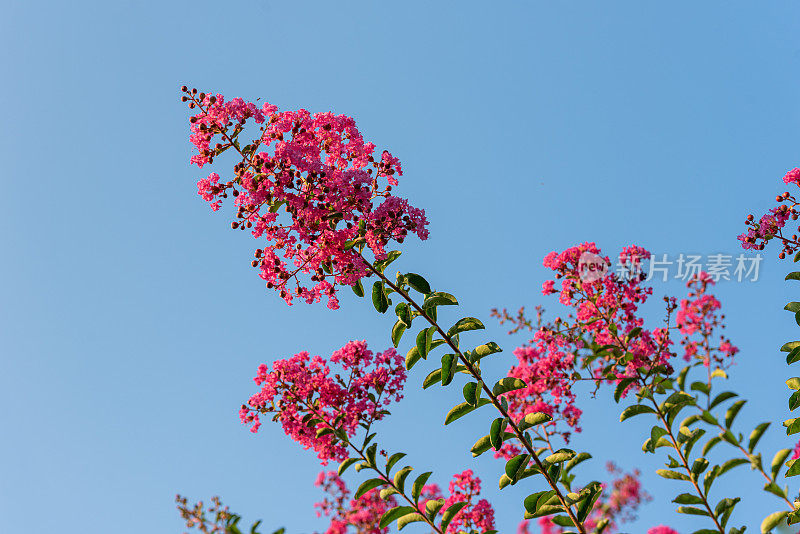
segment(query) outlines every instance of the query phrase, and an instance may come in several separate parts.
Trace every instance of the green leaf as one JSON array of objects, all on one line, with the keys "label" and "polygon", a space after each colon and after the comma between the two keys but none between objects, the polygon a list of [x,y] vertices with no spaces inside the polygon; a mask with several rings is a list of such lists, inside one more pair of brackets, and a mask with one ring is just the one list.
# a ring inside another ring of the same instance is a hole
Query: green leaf
[{"label": "green leaf", "polygon": [[525,388],[527,385],[524,381],[518,378],[506,377],[497,382],[491,390],[496,397],[508,392]]},{"label": "green leaf", "polygon": [[382,500],[386,500],[389,496],[395,495],[400,493],[394,488],[392,487],[388,487],[381,490],[380,491],[380,497]]},{"label": "green leaf", "polygon": [[675,510],[679,513],[691,515],[697,515],[709,517],[711,515],[705,510],[694,507],[688,506],[680,506]]},{"label": "green leaf", "polygon": [[800,272],[791,272],[786,275],[785,280],[800,280]]},{"label": "green leaf", "polygon": [[359,279],[355,284],[351,286],[352,289],[355,295],[359,297],[363,297],[365,293],[364,294],[364,289],[361,280]]},{"label": "green leaf", "polygon": [[372,295],[373,304],[376,310],[380,313],[384,313],[388,310],[389,304],[389,300],[385,293],[384,289],[383,282],[379,281],[376,281],[373,286]]},{"label": "green leaf", "polygon": [[479,383],[475,382],[469,382],[464,385],[462,392],[466,402],[472,406],[476,406],[481,394],[481,387]]},{"label": "green leaf", "polygon": [[800,302],[790,302],[785,305],[784,309],[793,313],[800,311]]},{"label": "green leaf", "polygon": [[365,481],[361,484],[357,490],[354,495],[354,499],[358,499],[362,496],[367,492],[379,486],[386,484],[384,480],[377,478],[373,478]]},{"label": "green leaf", "polygon": [[420,330],[416,338],[416,348],[421,357],[426,358],[432,347],[433,335],[436,330],[434,326]]},{"label": "green leaf", "polygon": [[705,395],[709,395],[710,391],[710,387],[706,383],[698,381],[696,381],[691,384],[691,390],[699,391],[705,394]]},{"label": "green leaf", "polygon": [[[761,524],[761,534],[768,534],[776,527],[787,517],[788,513],[787,511],[780,511],[771,514],[764,519]],[[790,273],[793,274],[798,274],[796,273]]]},{"label": "green leaf", "polygon": [[411,466],[407,466],[398,471],[394,476],[394,485],[402,494],[404,491],[404,485],[406,479],[413,469]]},{"label": "green leaf", "polygon": [[416,363],[422,358],[416,346],[413,346],[408,352],[406,356],[406,366],[407,370],[411,370]]},{"label": "green leaf", "polygon": [[445,504],[445,500],[442,498],[434,500],[433,499],[429,500],[425,503],[425,507],[428,518],[432,520],[438,513]]},{"label": "green leaf", "polygon": [[786,360],[786,364],[790,365],[800,360],[800,346],[793,348],[787,355]]},{"label": "green leaf", "polygon": [[794,341],[792,342],[788,342],[783,345],[780,349],[780,351],[785,352],[789,352],[793,350],[795,348],[800,347],[800,341]]},{"label": "green leaf", "polygon": [[426,389],[436,383],[441,383],[442,370],[441,368],[437,368],[430,373],[423,381],[423,389]]},{"label": "green leaf", "polygon": [[800,418],[792,418],[792,419],[785,420],[783,424],[786,428],[787,426],[786,431],[787,435],[791,435],[800,432]]},{"label": "green leaf", "polygon": [[488,434],[478,439],[471,449],[474,458],[483,453],[487,451],[491,446],[490,436]]},{"label": "green leaf", "polygon": [[519,429],[524,431],[524,430],[552,421],[552,417],[545,413],[541,412],[533,412],[526,415],[522,421],[518,425]]},{"label": "green leaf", "polygon": [[786,381],[786,385],[792,390],[800,390],[800,377],[792,377]]},{"label": "green leaf", "polygon": [[401,255],[400,251],[395,250],[393,251],[389,251],[384,259],[374,262],[374,267],[378,272],[383,273],[386,267],[394,261]]},{"label": "green leaf", "polygon": [[391,337],[394,347],[397,348],[401,339],[403,334],[407,327],[402,321],[398,320],[393,327]]},{"label": "green leaf", "polygon": [[770,426],[770,422],[765,422],[758,425],[752,432],[749,438],[748,451],[752,454],[759,441],[768,427]]},{"label": "green leaf", "polygon": [[401,506],[389,509],[382,515],[378,526],[382,529],[387,528],[391,522],[411,513],[416,513],[419,511],[413,507],[409,506]]},{"label": "green leaf", "polygon": [[800,474],[800,462],[797,460],[790,460],[785,464],[788,468],[788,469],[784,476],[788,478]]},{"label": "green leaf", "polygon": [[441,379],[442,385],[445,386],[449,385],[453,380],[457,363],[455,354],[445,354],[441,359],[442,366]]},{"label": "green leaf", "polygon": [[665,469],[660,469],[655,472],[664,478],[669,479],[687,481],[691,479],[688,476],[688,475],[674,471]]},{"label": "green leaf", "polygon": [[417,503],[423,487],[433,472],[425,472],[418,476],[414,482],[412,486],[412,497],[415,503]]},{"label": "green leaf", "polygon": [[411,523],[418,522],[426,522],[426,518],[420,513],[416,512],[417,513],[411,513],[402,517],[397,520],[397,526],[398,530],[402,530],[405,526]]},{"label": "green leaf", "polygon": [[503,352],[496,342],[489,342],[489,343],[481,345],[475,348],[472,352],[472,361],[478,361],[485,357],[495,353]]},{"label": "green leaf", "polygon": [[502,417],[496,419],[492,422],[489,435],[490,437],[490,442],[492,446],[495,450],[499,450],[503,443],[503,432],[507,423],[506,419]]},{"label": "green leaf", "polygon": [[707,455],[710,450],[716,445],[722,441],[722,437],[716,436],[712,438],[703,446],[702,453],[704,456]]},{"label": "green leaf", "polygon": [[396,453],[389,457],[386,464],[386,469],[387,475],[390,473],[393,467],[398,461],[407,455],[404,453]]},{"label": "green leaf", "polygon": [[792,451],[791,449],[780,449],[775,455],[772,461],[771,466],[772,480],[775,481],[786,459]]},{"label": "green leaf", "polygon": [[554,464],[564,462],[570,460],[576,456],[576,452],[568,449],[560,449],[545,458],[545,461],[549,464]]},{"label": "green leaf", "polygon": [[653,409],[645,405],[638,404],[627,407],[623,412],[620,417],[621,422],[627,419],[637,415],[648,413],[657,413]]},{"label": "green leaf", "polygon": [[592,458],[591,454],[584,452],[579,453],[573,458],[566,463],[563,468],[564,472],[568,473],[572,469],[584,461]]},{"label": "green leaf", "polygon": [[787,497],[786,492],[779,486],[774,482],[767,482],[763,489],[768,492],[782,499],[786,499]]},{"label": "green leaf", "polygon": [[734,397],[738,396],[735,392],[725,391],[717,395],[711,402],[709,406],[709,411],[721,403]]},{"label": "green leaf", "polygon": [[404,302],[401,302],[396,305],[395,309],[395,313],[399,321],[403,323],[406,327],[410,327],[412,322],[411,312],[408,304]]},{"label": "green leaf", "polygon": [[726,412],[725,419],[725,424],[726,428],[730,428],[739,412],[746,402],[746,400],[740,400],[733,403]]},{"label": "green leaf", "polygon": [[443,516],[440,525],[440,529],[442,532],[446,532],[449,525],[452,520],[455,516],[463,507],[467,505],[467,502],[457,502],[448,507],[443,514]]},{"label": "green leaf", "polygon": [[738,466],[750,463],[748,459],[742,458],[735,458],[728,460],[721,465],[717,476],[720,476],[726,472]]},{"label": "green leaf", "polygon": [[358,459],[354,458],[349,458],[341,462],[341,463],[338,469],[338,475],[340,476],[352,465],[358,461]]},{"label": "green leaf", "polygon": [[635,378],[624,378],[617,384],[614,395],[614,400],[618,403],[626,389],[637,379]]},{"label": "green leaf", "polygon": [[468,331],[475,330],[485,329],[485,327],[479,319],[472,317],[467,317],[459,320],[454,326],[449,329],[447,333],[448,337],[451,337],[456,334]]},{"label": "green leaf", "polygon": [[702,504],[705,502],[701,498],[695,495],[687,493],[682,493],[675,498],[672,502],[679,504]]},{"label": "green leaf", "polygon": [[427,294],[431,293],[431,288],[428,282],[420,275],[413,273],[408,273],[405,275],[405,279],[410,286],[418,292],[423,294]]},{"label": "green leaf", "polygon": [[513,484],[517,481],[519,476],[526,468],[530,459],[530,455],[526,454],[520,454],[513,457],[506,463],[505,470],[506,475],[510,478]]},{"label": "green leaf", "polygon": [[457,299],[452,295],[448,293],[442,292],[434,292],[427,296],[426,297],[423,304],[423,308],[427,309],[442,305],[457,305],[458,303]]},{"label": "green leaf", "polygon": [[480,407],[490,403],[491,401],[487,399],[480,399],[475,407],[466,402],[459,404],[450,410],[446,416],[444,425],[447,425]]}]

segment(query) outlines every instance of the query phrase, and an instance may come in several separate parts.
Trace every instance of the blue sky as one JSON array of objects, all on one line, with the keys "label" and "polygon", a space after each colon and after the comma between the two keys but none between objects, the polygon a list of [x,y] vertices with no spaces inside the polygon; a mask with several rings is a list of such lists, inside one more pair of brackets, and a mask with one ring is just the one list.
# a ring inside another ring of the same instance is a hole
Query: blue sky
[{"label": "blue sky", "polygon": [[[314,513],[316,461],[269,424],[255,437],[239,424],[236,409],[251,392],[256,365],[305,350],[325,355],[352,339],[365,339],[376,348],[387,347],[390,321],[348,296],[335,314],[321,306],[285,306],[250,269],[253,241],[229,230],[226,214],[213,214],[196,194],[195,181],[204,174],[188,165],[187,110],[178,102],[180,84],[278,105],[353,115],[367,138],[402,158],[405,174],[400,191],[429,213],[431,240],[408,241],[400,268],[421,272],[459,297],[465,314],[486,318],[487,336],[513,349],[513,342],[488,317],[489,308],[550,305],[540,294],[545,253],[591,239],[610,253],[631,242],[665,254],[736,254],[744,215],[769,208],[785,171],[798,164],[800,55],[796,2],[613,2],[269,2],[29,2],[2,0],[0,43],[4,127],[0,133],[0,228],[3,250],[0,265],[0,406],[0,532],[164,534],[182,531],[172,500],[176,491],[196,499],[218,494],[239,513],[294,534],[323,529]],[[757,283],[723,283],[718,287],[734,342],[742,349],[730,386],[752,400],[741,420],[786,419],[784,379],[790,374],[776,348],[797,333],[792,317],[780,309],[797,289],[782,281],[787,268],[768,253]],[[526,488],[495,491],[500,465],[487,457],[474,462],[467,450],[480,430],[469,424],[441,427],[442,416],[459,395],[456,389],[424,391],[411,384],[406,399],[380,431],[387,448],[407,451],[417,467],[433,469],[440,484],[468,465],[482,476],[504,532],[515,527]],[[597,457],[582,473],[598,477],[607,458],[629,469],[641,466],[650,493],[663,502],[680,491],[651,473],[659,464],[639,451],[647,423],[617,424],[618,408],[601,399],[585,403],[585,434],[574,443]],[[744,470],[729,477],[726,489],[745,497],[736,517],[752,529],[780,503],[760,495],[757,475]],[[655,501],[643,509],[631,532],[664,522],[686,533],[696,522]],[[792,445],[775,427],[763,441],[767,451]],[[680,282],[656,286],[655,294],[681,294]],[[498,359],[495,374],[511,361]]]}]

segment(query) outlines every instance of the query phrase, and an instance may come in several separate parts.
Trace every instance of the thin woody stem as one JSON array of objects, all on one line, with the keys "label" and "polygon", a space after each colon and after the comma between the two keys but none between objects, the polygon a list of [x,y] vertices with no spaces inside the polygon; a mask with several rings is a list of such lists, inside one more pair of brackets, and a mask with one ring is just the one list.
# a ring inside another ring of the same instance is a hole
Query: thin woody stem
[{"label": "thin woody stem", "polygon": [[471,375],[478,380],[486,396],[500,413],[509,423],[514,435],[518,439],[537,466],[553,491],[573,524],[581,534],[587,534],[586,529],[567,502],[556,481],[549,476],[543,463],[516,423],[497,397],[481,378],[480,372],[470,360],[466,358],[450,337],[435,320],[430,317],[420,305],[401,288],[389,280],[386,276],[362,257],[369,269],[381,279],[384,283],[401,296],[416,310],[418,314],[431,324],[447,344],[455,353],[460,361]]}]

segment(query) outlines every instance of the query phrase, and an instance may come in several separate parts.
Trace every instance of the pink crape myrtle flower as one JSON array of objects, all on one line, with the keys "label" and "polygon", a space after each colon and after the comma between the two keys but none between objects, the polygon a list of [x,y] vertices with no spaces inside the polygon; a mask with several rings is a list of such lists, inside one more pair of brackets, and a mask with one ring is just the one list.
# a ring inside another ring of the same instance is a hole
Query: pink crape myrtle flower
[{"label": "pink crape myrtle flower", "polygon": [[[756,222],[755,218],[752,213],[747,216],[745,223],[748,228],[746,232],[738,236],[741,246],[747,250],[764,250],[767,243],[774,239],[780,240],[783,247],[778,255],[780,259],[784,259],[786,255],[794,253],[800,250],[800,243],[797,234],[784,235],[784,229],[789,220],[796,221],[800,215],[798,211],[798,201],[788,190],[776,196],[775,201],[781,204],[771,209]],[[794,168],[785,174],[782,181],[788,185],[800,185],[800,169]]]},{"label": "pink crape myrtle flower", "polygon": [[447,534],[455,534],[459,532],[485,532],[495,529],[494,509],[486,499],[478,499],[481,491],[481,479],[473,475],[473,471],[468,469],[454,476],[449,485],[449,496],[445,499],[438,485],[430,484],[423,487],[419,504],[419,509],[424,512],[426,503],[430,500],[437,500],[444,499],[444,504],[439,513],[441,514],[449,507],[458,502],[463,502],[467,503],[453,518],[447,529]]},{"label": "pink crape myrtle flower", "polygon": [[678,534],[678,532],[667,526],[661,525],[648,529],[647,534]]},{"label": "pink crape myrtle flower", "polygon": [[[332,429],[352,437],[363,422],[369,423],[380,420],[387,414],[386,406],[401,399],[406,377],[404,359],[392,347],[381,353],[374,353],[368,349],[365,341],[352,341],[332,354],[328,361],[318,356],[311,357],[308,352],[301,352],[289,359],[274,361],[271,371],[265,363],[260,365],[254,381],[261,388],[240,408],[240,418],[243,423],[250,424],[252,432],[257,432],[261,424],[260,414],[274,413],[273,419],[281,423],[285,433],[304,447],[316,451],[324,466],[330,460],[341,461],[348,457],[345,444],[332,433],[317,434],[324,429]],[[341,373],[333,373],[331,366],[340,367]]]},{"label": "pink crape myrtle flower", "polygon": [[[600,521],[605,520],[609,521],[604,531],[616,532],[620,524],[636,520],[636,512],[641,504],[652,500],[651,496],[642,489],[639,469],[629,473],[625,473],[614,464],[610,462],[605,467],[614,477],[610,484],[603,484],[603,492],[584,524],[588,531],[596,528]],[[541,534],[560,534],[565,530],[555,525],[549,517],[538,518],[538,524]],[[518,533],[527,534],[529,526],[526,520],[518,526]]]},{"label": "pink crape myrtle flower", "polygon": [[728,367],[732,362],[732,358],[740,350],[722,335],[717,335],[717,330],[724,328],[724,315],[720,315],[721,303],[709,292],[709,288],[715,284],[714,280],[706,273],[701,271],[686,283],[689,290],[688,298],[681,300],[676,313],[676,323],[679,331],[683,337],[680,344],[684,346],[684,360],[688,362],[694,359],[701,360],[706,367],[710,366],[712,362],[719,368]]},{"label": "pink crape myrtle flower", "polygon": [[[386,151],[376,156],[374,144],[365,140],[351,117],[329,113],[311,113],[305,110],[279,112],[276,106],[266,103],[259,105],[236,98],[226,102],[224,96],[201,93],[184,88],[184,101],[198,111],[191,119],[191,141],[198,151],[189,160],[199,167],[210,164],[225,151],[238,159],[231,176],[223,178],[216,171],[198,181],[198,193],[216,211],[230,195],[238,212],[231,228],[251,231],[254,238],[265,240],[264,246],[256,250],[252,265],[259,269],[260,277],[290,305],[295,297],[311,303],[327,298],[329,308],[338,309],[337,286],[354,284],[371,273],[362,254],[362,246],[371,250],[376,259],[384,259],[389,242],[402,243],[411,233],[424,240],[428,235],[426,213],[391,192],[403,172],[399,159]],[[248,122],[255,123],[257,136],[248,143],[238,141]]]},{"label": "pink crape myrtle flower", "polygon": [[[613,357],[613,351],[606,351],[604,356],[595,360],[591,369],[597,379],[608,379],[608,373],[602,371],[611,363],[615,364],[612,381],[617,381],[637,375],[637,370],[643,367],[663,366],[667,370],[671,369],[669,362],[672,355],[668,348],[672,344],[666,328],[645,329],[638,311],[652,293],[652,288],[644,285],[643,262],[650,258],[650,253],[643,248],[635,245],[623,248],[618,257],[619,272],[610,271],[600,278],[582,279],[580,269],[580,258],[586,254],[602,257],[606,263],[611,264],[610,258],[604,257],[595,243],[587,242],[560,252],[552,252],[545,257],[544,265],[555,272],[554,284],[545,286],[558,292],[560,303],[574,310],[567,321],[557,318],[554,327],[545,327],[549,332],[537,332],[537,339],[546,340],[549,346],[559,346],[565,354],[584,348],[579,332],[589,336],[599,346],[622,348],[625,339],[625,347],[630,356],[624,364]],[[554,285],[560,279],[560,290],[555,290]]]},{"label": "pink crape myrtle flower", "polygon": [[318,518],[324,516],[330,518],[330,523],[324,534],[347,534],[351,526],[357,534],[385,534],[389,531],[388,527],[380,528],[379,523],[382,516],[386,511],[397,506],[394,496],[390,496],[385,500],[380,498],[380,490],[376,488],[368,491],[357,499],[349,498],[351,493],[342,479],[333,471],[319,473],[315,485],[322,488],[326,495],[323,500],[315,504]]}]

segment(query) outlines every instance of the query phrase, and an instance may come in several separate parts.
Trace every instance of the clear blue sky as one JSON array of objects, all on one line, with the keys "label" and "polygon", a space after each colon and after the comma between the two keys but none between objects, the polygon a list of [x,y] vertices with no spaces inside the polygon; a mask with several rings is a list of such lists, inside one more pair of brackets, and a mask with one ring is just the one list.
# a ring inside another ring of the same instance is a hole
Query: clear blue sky
[{"label": "clear blue sky", "polygon": [[[178,101],[181,83],[283,107],[352,114],[367,137],[401,157],[406,174],[400,191],[429,212],[432,238],[424,244],[409,240],[401,267],[425,273],[434,284],[459,296],[465,314],[484,317],[491,336],[511,350],[512,342],[488,317],[489,308],[541,304],[542,258],[549,251],[592,239],[609,252],[633,242],[660,253],[738,253],[736,237],[748,212],[769,207],[785,171],[799,162],[800,9],[795,2],[486,2],[276,2],[269,0],[217,2],[41,2],[1,0],[0,53],[3,128],[0,132],[0,277],[0,532],[170,534],[182,531],[171,499],[177,491],[198,499],[220,494],[237,512],[298,534],[324,527],[314,514],[316,461],[269,424],[255,437],[239,424],[236,409],[252,391],[255,366],[305,349],[326,355],[350,339],[366,339],[377,348],[387,347],[390,322],[348,296],[337,314],[319,306],[287,306],[265,289],[250,267],[253,240],[229,230],[227,216],[212,213],[196,194],[197,169],[188,166],[187,111]],[[755,401],[741,416],[742,422],[786,418],[786,368],[776,348],[798,332],[782,305],[791,296],[782,265],[769,254],[757,284],[723,283],[719,288],[734,341],[742,349],[730,386]],[[408,451],[418,468],[434,468],[439,483],[467,465],[482,475],[506,533],[517,524],[525,489],[494,490],[501,465],[487,457],[474,462],[467,450],[480,431],[468,423],[442,429],[441,418],[460,392],[412,388],[381,434],[387,448]],[[598,458],[581,473],[598,476],[606,457],[629,469],[641,466],[650,492],[662,501],[678,493],[678,486],[650,474],[659,465],[639,452],[648,424],[617,424],[618,409],[598,400],[586,403],[585,434],[575,442]],[[643,509],[632,533],[663,521],[687,533],[694,522],[655,502]],[[748,493],[736,516],[752,528],[780,502]],[[727,477],[732,493],[760,485],[759,479],[745,469]],[[792,443],[773,428],[763,443],[772,450]],[[682,291],[674,282],[655,294]]]}]

